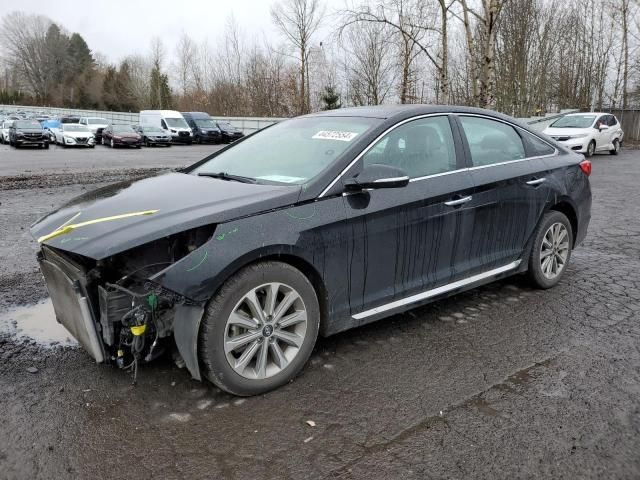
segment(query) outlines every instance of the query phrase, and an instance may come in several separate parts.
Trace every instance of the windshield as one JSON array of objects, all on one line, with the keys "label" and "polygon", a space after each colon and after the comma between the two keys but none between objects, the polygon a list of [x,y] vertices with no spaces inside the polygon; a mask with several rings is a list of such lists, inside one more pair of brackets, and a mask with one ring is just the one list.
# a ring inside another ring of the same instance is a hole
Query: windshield
[{"label": "windshield", "polygon": [[569,115],[561,118],[549,126],[555,128],[587,128],[591,126],[597,117],[593,115]]},{"label": "windshield", "polygon": [[18,128],[36,128],[40,129],[41,128],[41,124],[36,120],[26,120],[22,121],[16,121],[15,123],[15,127]]},{"label": "windshield", "polygon": [[163,134],[164,136],[165,131],[158,127],[146,126],[142,128],[142,131],[145,133],[150,133]]},{"label": "windshield", "polygon": [[236,128],[229,123],[227,122],[218,122],[218,125],[221,129],[226,130],[235,130]]},{"label": "windshield", "polygon": [[76,124],[66,124],[62,126],[64,131],[73,132],[90,132],[89,128],[84,125]]},{"label": "windshield", "polygon": [[301,184],[314,177],[330,165],[368,130],[381,122],[377,119],[350,117],[310,117],[284,121],[261,131],[221,153],[198,167],[193,173],[225,173],[280,183]]},{"label": "windshield", "polygon": [[196,125],[201,128],[216,128],[216,125],[213,119],[198,119],[196,120],[195,121]]},{"label": "windshield", "polygon": [[108,124],[108,121],[106,119],[102,118],[89,118],[88,120],[87,118],[87,123],[90,124],[104,125]]},{"label": "windshield", "polygon": [[186,122],[183,118],[165,118],[164,120],[170,128],[188,128],[188,126]]},{"label": "windshield", "polygon": [[114,125],[113,128],[113,132],[116,133],[135,133],[135,130],[129,125]]}]

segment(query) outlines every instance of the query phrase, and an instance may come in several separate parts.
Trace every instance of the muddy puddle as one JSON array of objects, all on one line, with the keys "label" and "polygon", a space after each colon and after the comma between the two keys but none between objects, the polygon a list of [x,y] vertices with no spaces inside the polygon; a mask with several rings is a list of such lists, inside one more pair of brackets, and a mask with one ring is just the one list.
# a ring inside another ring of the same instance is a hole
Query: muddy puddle
[{"label": "muddy puddle", "polygon": [[31,339],[44,346],[52,346],[56,345],[69,346],[77,345],[77,343],[70,333],[60,324],[56,320],[51,300],[47,299],[40,302],[34,305],[18,307],[7,310],[0,313],[0,333],[14,335],[22,339]]}]

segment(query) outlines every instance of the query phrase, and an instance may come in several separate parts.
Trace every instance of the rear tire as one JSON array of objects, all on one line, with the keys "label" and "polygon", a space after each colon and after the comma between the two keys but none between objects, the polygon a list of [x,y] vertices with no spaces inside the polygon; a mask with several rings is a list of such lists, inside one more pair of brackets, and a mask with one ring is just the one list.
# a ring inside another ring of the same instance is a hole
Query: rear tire
[{"label": "rear tire", "polygon": [[620,148],[620,143],[618,139],[614,139],[613,144],[613,149],[608,152],[612,155],[618,155]]},{"label": "rear tire", "polygon": [[556,285],[560,280],[565,272],[571,257],[574,235],[571,224],[568,219],[563,213],[556,211],[549,211],[542,218],[534,234],[534,242],[529,259],[528,270],[528,276],[533,285],[542,289],[547,289]]},{"label": "rear tire", "polygon": [[[298,270],[290,265],[279,262],[263,262],[246,267],[227,280],[220,290],[210,301],[204,313],[199,335],[199,352],[205,376],[221,389],[238,396],[248,396],[261,394],[290,382],[303,367],[311,354],[318,334],[320,319],[320,310],[315,290],[307,278]],[[251,340],[231,348],[235,340],[245,335],[251,335]],[[257,300],[257,310],[249,310],[251,297]],[[274,299],[269,308],[268,292],[276,292],[271,294]],[[281,338],[295,339],[296,345]],[[294,299],[290,305],[286,303],[287,298]],[[253,320],[262,316],[263,320]],[[240,322],[230,320],[240,318]]]}]

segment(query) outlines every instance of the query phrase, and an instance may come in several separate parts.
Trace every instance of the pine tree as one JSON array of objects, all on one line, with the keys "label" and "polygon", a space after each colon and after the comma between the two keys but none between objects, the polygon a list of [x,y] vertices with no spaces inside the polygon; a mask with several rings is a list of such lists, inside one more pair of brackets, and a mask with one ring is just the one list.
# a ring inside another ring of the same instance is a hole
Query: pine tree
[{"label": "pine tree", "polygon": [[324,104],[322,107],[323,110],[330,110],[337,109],[341,108],[340,97],[333,86],[329,85],[324,88],[321,94],[321,99]]}]

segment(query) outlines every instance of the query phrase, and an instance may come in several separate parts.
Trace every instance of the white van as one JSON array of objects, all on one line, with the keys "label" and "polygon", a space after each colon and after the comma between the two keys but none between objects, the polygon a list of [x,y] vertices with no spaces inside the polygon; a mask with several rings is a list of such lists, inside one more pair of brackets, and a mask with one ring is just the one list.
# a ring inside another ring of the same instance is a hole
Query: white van
[{"label": "white van", "polygon": [[193,141],[193,134],[191,129],[181,114],[177,111],[163,110],[145,110],[140,112],[140,126],[153,126],[161,128],[171,134],[172,142],[177,143],[182,143],[191,144]]}]

